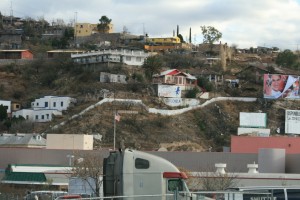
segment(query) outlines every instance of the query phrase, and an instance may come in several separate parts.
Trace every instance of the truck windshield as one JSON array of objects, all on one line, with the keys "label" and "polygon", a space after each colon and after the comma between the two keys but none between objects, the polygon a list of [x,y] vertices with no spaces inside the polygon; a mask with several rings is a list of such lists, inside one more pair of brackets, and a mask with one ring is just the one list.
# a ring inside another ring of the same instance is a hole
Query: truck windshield
[{"label": "truck windshield", "polygon": [[183,191],[185,188],[183,182],[181,179],[171,179],[169,180],[168,181],[168,191],[176,191],[174,190]]}]

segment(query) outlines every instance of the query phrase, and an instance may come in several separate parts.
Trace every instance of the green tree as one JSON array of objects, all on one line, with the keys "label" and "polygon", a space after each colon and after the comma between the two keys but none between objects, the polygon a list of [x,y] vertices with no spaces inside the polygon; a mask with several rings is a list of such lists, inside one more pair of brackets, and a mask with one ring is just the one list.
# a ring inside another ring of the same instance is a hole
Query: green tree
[{"label": "green tree", "polygon": [[185,43],[185,42],[182,35],[180,34],[178,34],[178,36],[180,40],[181,43]]},{"label": "green tree", "polygon": [[196,87],[195,86],[192,90],[188,90],[185,96],[187,98],[196,98],[197,94],[199,93],[199,89]]},{"label": "green tree", "polygon": [[197,80],[197,82],[198,86],[205,89],[205,91],[206,91],[208,92],[213,90],[213,88],[214,88],[212,83],[210,82],[209,81],[207,78],[203,77],[199,77]]},{"label": "green tree", "polygon": [[285,50],[284,51],[279,53],[276,59],[276,64],[280,65],[284,67],[287,67],[292,68],[294,64],[296,64],[297,59],[297,55],[294,54],[291,50],[287,49]]},{"label": "green tree", "polygon": [[210,46],[212,52],[213,44],[214,42],[218,42],[222,37],[222,33],[220,32],[215,28],[211,26],[201,26],[202,33],[203,37],[203,43],[208,43]]},{"label": "green tree", "polygon": [[6,119],[7,119],[7,108],[1,104],[0,107],[0,121],[2,121]]},{"label": "green tree", "polygon": [[105,33],[107,33],[109,30],[109,24],[111,23],[112,19],[110,19],[106,16],[102,16],[99,20],[100,23],[97,25],[98,31]]},{"label": "green tree", "polygon": [[148,57],[144,62],[143,67],[144,68],[146,77],[150,80],[152,79],[152,77],[155,73],[159,73],[163,66],[163,62],[161,58],[162,57],[156,56],[152,56]]}]

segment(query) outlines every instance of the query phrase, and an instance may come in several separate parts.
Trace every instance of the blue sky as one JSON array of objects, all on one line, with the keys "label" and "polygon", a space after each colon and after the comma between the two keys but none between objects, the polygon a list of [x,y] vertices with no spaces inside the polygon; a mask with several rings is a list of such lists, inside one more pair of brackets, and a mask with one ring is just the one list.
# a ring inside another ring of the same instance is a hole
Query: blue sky
[{"label": "blue sky", "polygon": [[264,46],[271,47],[275,46],[281,49],[290,49],[295,50],[300,47],[300,18],[298,13],[300,13],[300,0],[184,0],[90,0],[86,1],[78,0],[0,0],[0,10],[2,14],[9,15],[12,6],[14,15],[22,18],[29,17],[36,19],[43,18],[50,22],[59,19],[63,19],[65,23],[71,23],[77,15],[77,22],[97,23],[103,14],[112,19],[115,32],[121,32],[124,26],[133,34],[141,35],[144,31],[151,37],[161,37],[172,36],[178,24],[180,28],[180,32],[186,40],[188,36],[190,26],[192,29],[192,43],[202,43],[201,26],[213,26],[219,30],[223,35],[221,41],[230,45],[236,45],[240,48],[246,48],[260,46]]}]

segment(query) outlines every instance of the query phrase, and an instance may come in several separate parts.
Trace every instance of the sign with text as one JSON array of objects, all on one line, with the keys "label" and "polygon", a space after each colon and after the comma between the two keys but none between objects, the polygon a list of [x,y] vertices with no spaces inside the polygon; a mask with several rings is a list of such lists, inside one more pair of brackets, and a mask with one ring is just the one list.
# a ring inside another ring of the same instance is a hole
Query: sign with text
[{"label": "sign with text", "polygon": [[300,110],[286,110],[285,117],[285,133],[288,134],[300,134]]},{"label": "sign with text", "polygon": [[172,85],[158,85],[158,97],[171,97],[176,98],[181,97],[181,90],[180,86]]}]

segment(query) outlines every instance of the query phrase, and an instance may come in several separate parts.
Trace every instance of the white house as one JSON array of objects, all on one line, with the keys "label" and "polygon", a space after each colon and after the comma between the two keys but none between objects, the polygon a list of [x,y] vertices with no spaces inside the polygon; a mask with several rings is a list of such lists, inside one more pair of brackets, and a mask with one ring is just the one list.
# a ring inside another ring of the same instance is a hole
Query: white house
[{"label": "white house", "polygon": [[53,109],[41,109],[37,110],[31,109],[24,109],[17,111],[13,112],[13,117],[17,117],[21,116],[28,120],[35,122],[47,122],[52,120],[53,118],[53,114],[54,116],[58,116],[62,115],[62,111],[57,110]]},{"label": "white house", "polygon": [[3,105],[7,110],[7,114],[10,114],[11,112],[11,101],[4,100],[0,100],[0,105]]},{"label": "white house", "polygon": [[110,49],[108,50],[104,50],[85,52],[83,53],[71,54],[71,57],[74,62],[81,64],[104,63],[109,63],[107,62],[116,63],[123,63],[129,65],[138,66],[142,66],[144,62],[145,59],[151,54],[140,50],[117,49]]},{"label": "white house", "polygon": [[37,99],[33,102],[32,101],[31,106],[34,110],[45,109],[52,109],[60,111],[67,110],[71,104],[72,103],[76,103],[76,99],[69,97],[48,96],[47,96],[45,96],[45,97]]}]

